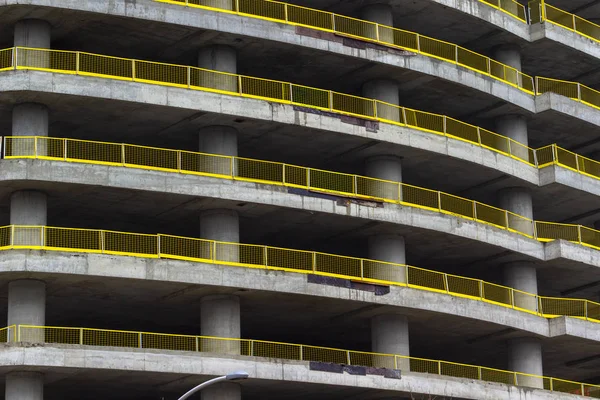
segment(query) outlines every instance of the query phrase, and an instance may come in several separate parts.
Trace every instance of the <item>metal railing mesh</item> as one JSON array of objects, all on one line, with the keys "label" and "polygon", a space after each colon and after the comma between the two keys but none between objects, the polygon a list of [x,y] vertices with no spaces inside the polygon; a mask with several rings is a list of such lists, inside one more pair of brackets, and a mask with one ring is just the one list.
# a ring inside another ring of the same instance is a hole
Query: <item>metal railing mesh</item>
[{"label": "metal railing mesh", "polygon": [[215,337],[131,331],[68,327],[19,325],[0,329],[0,342],[40,343],[63,345],[94,346],[193,352],[203,352],[227,356],[231,355],[302,361],[310,361],[368,367],[399,369],[419,373],[425,373],[451,377],[500,383],[528,387],[542,387],[547,390],[581,395],[598,398],[600,393],[600,385],[595,385],[480,366],[399,355],[357,351],[324,347],[259,340]]}]

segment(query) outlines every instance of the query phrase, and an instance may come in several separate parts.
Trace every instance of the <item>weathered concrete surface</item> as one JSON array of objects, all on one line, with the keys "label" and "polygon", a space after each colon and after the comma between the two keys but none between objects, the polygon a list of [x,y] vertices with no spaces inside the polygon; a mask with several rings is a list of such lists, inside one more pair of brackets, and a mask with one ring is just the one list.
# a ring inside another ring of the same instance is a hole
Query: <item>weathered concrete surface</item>
[{"label": "weathered concrete surface", "polygon": [[6,370],[25,367],[36,370],[64,368],[77,369],[97,369],[97,378],[101,380],[103,373],[111,370],[142,371],[149,373],[194,374],[201,375],[220,376],[236,370],[246,370],[253,379],[304,383],[309,384],[346,386],[395,391],[398,395],[407,394],[426,394],[476,400],[566,400],[579,398],[579,396],[528,388],[523,388],[502,384],[403,371],[401,379],[392,379],[374,375],[352,375],[345,373],[339,374],[310,370],[307,362],[267,359],[251,357],[220,357],[216,355],[181,352],[74,346],[49,346],[26,348],[14,346],[7,346],[0,351],[0,365]]}]

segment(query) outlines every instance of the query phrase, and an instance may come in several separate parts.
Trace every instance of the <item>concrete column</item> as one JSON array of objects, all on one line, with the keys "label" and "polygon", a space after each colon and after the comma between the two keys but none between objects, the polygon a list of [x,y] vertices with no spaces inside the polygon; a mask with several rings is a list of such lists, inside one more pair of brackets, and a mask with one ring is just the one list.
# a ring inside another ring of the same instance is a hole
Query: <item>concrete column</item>
[{"label": "concrete column", "polygon": [[[26,47],[38,49],[49,49],[51,46],[51,25],[46,21],[35,19],[25,19],[20,21],[15,25],[14,34],[14,46],[19,47]],[[33,50],[17,50],[18,60],[19,65],[41,68],[50,68],[50,54],[47,52],[41,52]]]},{"label": "concrete column", "polygon": [[520,159],[531,162],[529,151],[527,147],[528,145],[528,133],[527,122],[524,116],[516,115],[508,115],[497,118],[495,121],[496,133],[514,140],[507,146],[506,151],[512,155]]},{"label": "concrete column", "polygon": [[[536,338],[518,338],[509,341],[508,345],[509,361],[508,359],[509,370],[519,372],[540,376],[543,376],[542,348],[541,341]],[[517,375],[517,382],[518,386],[522,386],[538,388],[544,388],[543,379],[539,378]]]},{"label": "concrete column", "polygon": [[[223,45],[212,45],[200,49],[198,53],[198,67],[208,70],[223,72],[230,74],[237,74],[237,52],[235,48]],[[225,91],[234,92],[238,93],[238,78],[234,75],[220,74],[207,71],[200,71],[198,78],[199,79],[198,86],[205,87]]]},{"label": "concrete column", "polygon": [[231,382],[224,382],[218,384],[212,385],[201,391],[201,400],[241,400],[241,385]]},{"label": "concrete column", "polygon": [[[237,157],[238,153],[238,145],[237,140],[238,136],[238,132],[235,128],[227,126],[210,126],[199,129],[199,150],[201,153],[214,154]],[[209,157],[199,157],[198,161],[199,163],[198,167],[200,172],[230,176],[235,176],[238,172],[238,162],[236,159],[207,156]]]},{"label": "concrete column", "polygon": [[498,193],[499,203],[500,208],[510,211],[508,214],[508,225],[510,229],[532,236],[533,236],[534,232],[532,195],[528,189],[520,187],[513,187],[500,190]]},{"label": "concrete column", "polygon": [[[240,301],[238,297],[227,295],[212,295],[201,298],[201,335],[205,336],[221,338],[240,338]],[[240,354],[240,341],[227,341],[215,339],[202,339],[202,351],[213,352],[224,354]]]},{"label": "concrete column", "polygon": [[491,65],[491,74],[510,82],[520,87],[522,86],[522,78],[517,71],[522,71],[521,50],[519,46],[514,44],[500,45],[494,49],[492,58],[502,64],[507,65],[513,68],[505,68],[504,66],[493,63]]},{"label": "concrete column", "polygon": [[[406,316],[394,314],[386,314],[373,317],[371,321],[372,351],[376,353],[410,356],[409,335],[408,321]],[[375,367],[394,369],[395,368],[406,371],[410,371],[410,360],[407,358],[396,357],[396,364],[393,357],[387,357],[381,356],[375,358]]]},{"label": "concrete column", "polygon": [[402,113],[400,108],[394,106],[398,106],[400,102],[399,95],[399,88],[396,81],[384,79],[376,79],[364,83],[362,87],[362,96],[371,99],[379,100],[376,105],[376,111],[379,118],[399,123],[403,122]]},{"label": "concrete column", "polygon": [[[12,136],[48,136],[49,122],[48,109],[44,104],[30,103],[22,103],[14,106],[12,112]],[[47,142],[42,139],[36,142],[32,139],[20,139],[12,142],[10,150],[12,155],[32,156],[33,155],[43,156],[47,155]]]},{"label": "concrete column", "polygon": [[378,24],[383,25],[377,31],[373,29],[367,33],[367,37],[374,39],[379,39],[379,41],[387,43],[394,43],[394,35],[392,30],[385,27],[393,27],[394,25],[393,11],[391,6],[387,4],[373,4],[363,8],[361,11],[361,18],[365,20],[374,22]]},{"label": "concrete column", "polygon": [[[26,279],[11,281],[8,288],[8,318],[7,325],[24,325],[45,326],[46,290],[46,284],[42,281]],[[21,331],[19,340],[24,342],[37,343],[44,343],[44,334],[43,330],[25,329]]]},{"label": "concrete column", "polygon": [[[43,226],[47,224],[47,195],[41,192],[28,190],[16,191],[11,195],[10,216],[10,225]],[[39,246],[43,245],[41,231],[39,228],[19,228],[15,227],[13,241],[13,245],[18,246]]]},{"label": "concrete column", "polygon": [[523,70],[522,69],[521,56],[521,50],[519,46],[514,44],[508,44],[497,46],[493,51],[493,59],[501,63],[509,66],[514,68],[519,71]]},{"label": "concrete column", "polygon": [[44,386],[44,378],[43,374],[36,372],[11,372],[6,375],[5,398],[7,400],[43,400]]},{"label": "concrete column", "polygon": [[378,260],[386,262],[386,263],[374,263],[371,265],[365,265],[365,269],[364,273],[366,277],[387,281],[391,281],[401,283],[406,283],[406,267],[397,266],[388,264],[391,263],[405,265],[406,261],[405,256],[405,242],[404,237],[396,235],[379,235],[369,237],[368,243],[369,247],[369,258],[373,260]]},{"label": "concrete column", "polygon": [[375,181],[377,180],[368,181],[368,184],[362,189],[359,184],[358,190],[359,194],[364,194],[384,199],[395,201],[402,201],[402,187],[397,183],[402,181],[402,169],[401,158],[393,155],[381,155],[367,158],[365,162],[365,175],[374,178],[389,182]]},{"label": "concrete column", "polygon": [[200,216],[200,237],[204,239],[215,240],[217,243],[213,250],[212,258],[222,263],[235,263],[239,262],[239,217],[236,211],[225,209],[215,209],[211,210],[203,211]]},{"label": "concrete column", "polygon": [[[514,305],[517,307],[536,312],[538,311],[538,299],[535,297],[538,293],[536,268],[534,267],[533,263],[527,262],[514,262],[503,265],[503,281],[505,286],[515,289],[514,296]],[[526,293],[532,294],[530,295],[524,293]]]}]

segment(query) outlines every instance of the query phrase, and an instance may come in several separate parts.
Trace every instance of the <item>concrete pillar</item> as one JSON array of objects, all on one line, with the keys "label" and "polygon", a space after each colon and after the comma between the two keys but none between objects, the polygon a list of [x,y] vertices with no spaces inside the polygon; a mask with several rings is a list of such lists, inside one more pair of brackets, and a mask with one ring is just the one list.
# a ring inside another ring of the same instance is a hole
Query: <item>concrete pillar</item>
[{"label": "concrete pillar", "polygon": [[[237,140],[238,136],[238,132],[235,128],[227,126],[210,126],[199,129],[199,150],[201,153],[214,154],[237,157],[238,153],[238,145]],[[238,168],[238,161],[235,159],[210,156],[198,158],[198,167],[200,172],[230,176],[237,176]]]},{"label": "concrete pillar", "polygon": [[[22,103],[14,106],[12,112],[12,136],[40,136],[44,137],[48,136],[49,122],[48,108],[44,104],[30,103]],[[42,139],[36,141],[33,139],[20,139],[11,142],[9,151],[11,155],[31,156],[35,155],[42,156],[47,156],[47,142]]]},{"label": "concrete pillar", "polygon": [[[509,360],[508,359],[509,370],[539,376],[543,376],[542,348],[541,341],[536,338],[520,338],[509,340],[508,346]],[[542,388],[544,387],[542,378],[531,377],[527,376],[517,375],[517,385],[536,388]]]},{"label": "concrete pillar", "polygon": [[519,46],[515,44],[508,44],[497,46],[493,51],[493,59],[501,63],[509,66],[514,68],[519,71],[523,70],[522,69],[521,56],[521,50]]},{"label": "concrete pillar", "polygon": [[528,133],[527,122],[524,116],[518,115],[506,115],[496,119],[495,122],[496,133],[514,140],[506,147],[505,151],[518,158],[529,162],[533,162],[529,153],[528,147]]},{"label": "concrete pillar", "polygon": [[[376,353],[389,354],[404,356],[410,356],[409,335],[408,321],[406,316],[394,314],[385,314],[372,317],[371,324],[372,351]],[[394,369],[394,368],[406,371],[410,371],[410,360],[407,358],[396,357],[394,363],[394,357],[375,356],[375,367]]]},{"label": "concrete pillar", "polygon": [[400,102],[399,95],[399,88],[396,81],[384,79],[376,79],[364,83],[362,87],[362,96],[371,99],[379,100],[376,105],[377,117],[387,120],[399,123],[403,123],[402,113],[401,108],[394,106],[398,106]]},{"label": "concrete pillar", "polygon": [[513,295],[515,308],[516,307],[536,312],[538,311],[538,301],[536,297],[538,293],[536,268],[531,262],[512,262],[503,265],[503,282],[505,286],[516,289]]},{"label": "concrete pillar", "polygon": [[530,236],[534,236],[533,210],[532,197],[530,192],[528,189],[520,187],[513,187],[500,190],[498,193],[499,203],[499,207],[509,211],[508,216],[508,225],[510,229]]},{"label": "concrete pillar", "polygon": [[381,25],[377,30],[374,27],[367,32],[367,37],[374,39],[379,39],[379,41],[386,43],[394,43],[394,35],[392,30],[385,27],[393,27],[394,25],[393,11],[391,6],[387,4],[373,4],[363,8],[361,11],[361,18],[365,20],[374,22]]},{"label": "concrete pillar", "polygon": [[[220,338],[240,338],[240,301],[238,297],[227,295],[212,295],[201,298],[201,335],[206,336]],[[202,339],[202,351],[213,352],[224,354],[240,354],[240,341],[227,341],[215,339]]]},{"label": "concrete pillar", "polygon": [[361,189],[360,184],[358,188],[359,194],[364,194],[396,202],[402,200],[402,187],[397,183],[402,182],[402,169],[401,158],[393,155],[380,155],[367,158],[365,162],[365,176],[387,181],[383,182],[378,180],[369,180],[367,185]]},{"label": "concrete pillar", "polygon": [[386,262],[386,263],[374,263],[371,265],[365,265],[365,277],[387,281],[391,281],[401,283],[406,283],[406,267],[397,266],[388,264],[391,263],[405,265],[406,261],[405,256],[405,242],[404,237],[396,235],[378,235],[369,237],[368,243],[369,247],[369,258],[372,260],[378,260]]},{"label": "concrete pillar", "polygon": [[[28,190],[16,191],[11,195],[10,216],[10,225],[43,226],[47,224],[47,195],[41,192]],[[40,246],[44,244],[42,241],[41,229],[37,228],[21,228],[15,227],[13,239],[13,245],[18,246]]]},{"label": "concrete pillar", "polygon": [[521,50],[519,46],[514,44],[507,44],[499,46],[494,49],[492,58],[500,63],[513,68],[507,68],[496,63],[491,63],[491,74],[512,83],[522,88],[522,76],[517,71],[522,71]]},{"label": "concrete pillar", "polygon": [[11,372],[6,375],[5,398],[7,400],[43,400],[44,386],[44,377],[42,373],[34,372]]},{"label": "concrete pillar", "polygon": [[223,45],[212,45],[200,49],[198,53],[198,66],[209,71],[200,71],[198,78],[199,80],[198,85],[202,87],[238,93],[238,80],[237,76],[224,74],[215,73],[210,71],[215,71],[224,72],[230,74],[237,74],[237,52],[235,48]]},{"label": "concrete pillar", "polygon": [[239,262],[239,217],[237,212],[227,209],[215,209],[204,211],[200,215],[200,237],[205,239],[218,241],[211,256],[220,263],[235,263]]},{"label": "concrete pillar", "polygon": [[[8,292],[8,318],[7,325],[22,325],[45,326],[46,290],[46,284],[42,281],[26,279],[12,281],[9,283]],[[37,343],[44,343],[44,331],[41,329],[21,329],[19,340],[24,342]]]},{"label": "concrete pillar", "polygon": [[[49,49],[51,46],[51,25],[46,21],[35,19],[25,19],[20,21],[15,25],[14,34],[14,47],[26,47],[38,49]],[[47,52],[43,52],[32,50],[17,50],[18,60],[18,64],[38,68],[50,68],[50,54]]]}]

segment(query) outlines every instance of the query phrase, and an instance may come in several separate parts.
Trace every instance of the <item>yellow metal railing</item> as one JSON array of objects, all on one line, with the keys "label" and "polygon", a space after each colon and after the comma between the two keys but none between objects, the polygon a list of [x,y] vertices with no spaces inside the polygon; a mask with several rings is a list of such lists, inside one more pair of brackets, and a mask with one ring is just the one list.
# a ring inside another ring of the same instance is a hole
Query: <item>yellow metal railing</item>
[{"label": "yellow metal railing", "polygon": [[[404,205],[447,214],[486,224],[544,242],[563,239],[600,250],[600,231],[579,225],[536,221],[506,210],[443,192],[423,188],[403,183],[356,175],[335,172],[282,163],[177,150],[132,145],[58,138],[21,136],[4,138],[4,159],[30,158],[120,166],[208,176],[300,188],[332,194]],[[584,158],[553,145],[539,150],[544,167],[552,164],[561,165],[588,175],[598,177],[595,173],[600,173],[600,163]]]},{"label": "yellow metal railing", "polygon": [[525,6],[514,0],[478,0],[479,2],[487,4],[518,19],[523,22],[527,23],[526,14],[526,10]]},{"label": "yellow metal railing", "polygon": [[578,16],[550,5],[542,0],[534,0],[529,2],[530,20],[532,24],[536,23],[547,22],[554,24],[600,43],[600,25],[594,23]]},{"label": "yellow metal railing", "polygon": [[541,77],[536,77],[536,95],[540,95],[544,93],[551,92],[567,97],[597,109],[600,109],[600,91],[591,88],[580,83]]},{"label": "yellow metal railing", "polygon": [[406,371],[477,380],[527,387],[537,387],[552,391],[581,395],[596,398],[600,398],[600,386],[554,378],[466,364],[398,355],[359,351],[259,340],[173,334],[71,327],[17,325],[17,341],[23,343],[41,343],[65,345],[97,346],[211,353],[228,356],[232,355],[301,361],[319,362],[368,367],[398,369]]},{"label": "yellow metal railing", "polygon": [[[485,129],[444,116],[398,106],[376,100],[353,96],[331,91],[307,87],[285,82],[262,79],[185,66],[119,58],[79,52],[23,48],[0,49],[0,71],[17,69],[28,70],[37,70],[157,84],[259,99],[349,115],[415,129],[470,143],[513,158],[530,165],[536,165],[535,150],[516,141]],[[555,92],[600,109],[600,92],[573,82],[559,81],[538,77],[536,93]]]},{"label": "yellow metal railing", "polygon": [[241,267],[284,271],[288,272],[328,276],[369,283],[408,287],[484,302],[517,310],[548,318],[567,316],[600,323],[600,303],[582,299],[545,297],[484,281],[395,263],[309,251],[258,245],[243,244],[159,234],[153,235],[102,230],[39,226],[9,226],[0,227],[0,250],[23,249],[108,254],[150,258],[163,258]]},{"label": "yellow metal railing", "polygon": [[[533,80],[531,76],[525,74],[510,66],[498,62],[490,58],[454,44],[400,29],[364,20],[357,19],[324,11],[271,0],[155,0],[161,2],[238,14],[251,17],[315,29],[405,50],[453,63],[486,75],[518,88],[533,95]],[[525,23],[525,7],[512,0],[483,1],[505,12],[515,11]]]}]

